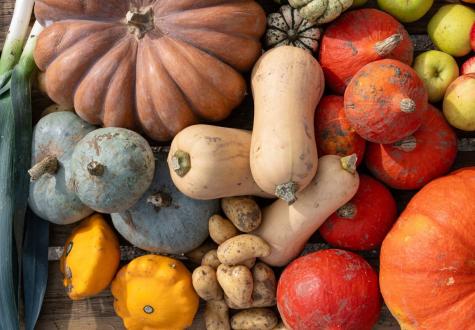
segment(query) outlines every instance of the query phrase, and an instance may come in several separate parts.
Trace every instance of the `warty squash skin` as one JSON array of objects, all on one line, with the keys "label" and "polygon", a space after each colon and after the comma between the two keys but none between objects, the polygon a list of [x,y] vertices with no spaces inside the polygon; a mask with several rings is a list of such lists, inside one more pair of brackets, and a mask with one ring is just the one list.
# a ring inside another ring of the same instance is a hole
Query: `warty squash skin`
[{"label": "warty squash skin", "polygon": [[122,318],[125,326],[129,330],[183,330],[191,326],[194,316],[198,310],[199,298],[193,288],[191,274],[185,266],[179,260],[157,255],[144,255],[133,260],[119,271],[111,286],[111,290],[114,297],[114,309],[118,316]]},{"label": "warty squash skin", "polygon": [[429,183],[414,196],[382,244],[380,259],[380,281],[381,291],[386,304],[403,329],[411,330],[422,329],[442,329],[447,330],[474,329],[475,309],[475,246],[473,238],[475,234],[475,167],[467,167],[459,170]]},{"label": "warty squash skin", "polygon": [[214,214],[219,213],[220,207],[220,200],[213,200],[203,201],[191,199],[183,194],[176,188],[171,179],[167,163],[168,147],[155,152],[155,174],[152,184],[135,205],[123,212],[111,214],[113,223],[118,232],[132,244],[146,251],[165,254],[180,254],[188,252],[198,247],[205,241],[209,234],[208,227],[208,219]]},{"label": "warty squash skin", "polygon": [[135,132],[121,128],[102,128],[89,133],[76,146],[71,157],[72,178],[75,191],[80,200],[89,207],[99,212],[106,213],[122,212],[134,205],[151,184],[153,179],[155,162],[152,150],[146,140]]},{"label": "warty squash skin", "polygon": [[32,178],[29,189],[29,206],[36,215],[53,223],[65,225],[76,222],[93,213],[92,209],[82,203],[76,195],[72,184],[71,157],[75,146],[84,136],[93,131],[95,127],[85,122],[72,112],[56,112],[46,116],[39,121],[35,127],[33,134],[32,147],[32,167],[30,171]]},{"label": "warty squash skin", "polygon": [[273,49],[265,53],[256,64],[253,70],[251,80],[254,103],[254,120],[250,156],[250,163],[252,174],[259,187],[269,194],[273,194],[290,204],[296,201],[295,193],[304,189],[315,176],[318,160],[313,123],[315,110],[322,96],[325,84],[322,71],[317,61],[307,52],[300,48],[288,46],[281,46]]},{"label": "warty squash skin", "polygon": [[271,254],[267,257],[261,259],[270,266],[285,266],[301,252],[306,242],[331,214],[350,200],[357,191],[359,183],[359,176],[355,171],[356,167],[354,155],[342,158],[335,155],[328,155],[320,158],[318,172],[307,188],[297,194],[298,200],[290,206],[283,200],[278,200],[262,210],[262,224],[253,234],[262,237],[271,247]]},{"label": "warty squash skin", "polygon": [[254,195],[264,197],[272,197],[257,186],[252,176],[249,161],[251,141],[251,132],[239,129],[227,128],[201,124],[189,127],[179,133],[172,142],[167,160],[172,180],[178,189],[184,194],[191,198],[203,200],[245,195]]},{"label": "warty squash skin", "polygon": [[68,238],[65,244],[63,254],[60,260],[60,269],[63,274],[64,278],[63,284],[70,299],[76,300],[84,299],[98,294],[109,286],[115,275],[119,266],[120,256],[120,249],[118,240],[113,230],[107,223],[102,215],[98,214],[93,214],[82,222],[76,227]]},{"label": "warty squash skin", "polygon": [[254,1],[197,0],[110,0],[106,1],[88,0],[38,0],[35,7],[35,15],[38,21],[48,26],[39,36],[34,55],[35,61],[41,71],[45,71],[45,87],[50,98],[60,105],[73,105],[80,117],[91,123],[111,127],[122,127],[142,131],[155,140],[169,140],[182,129],[201,120],[214,121],[224,119],[245,97],[246,84],[239,71],[249,70],[261,53],[260,38],[265,31],[266,19],[263,9]]}]

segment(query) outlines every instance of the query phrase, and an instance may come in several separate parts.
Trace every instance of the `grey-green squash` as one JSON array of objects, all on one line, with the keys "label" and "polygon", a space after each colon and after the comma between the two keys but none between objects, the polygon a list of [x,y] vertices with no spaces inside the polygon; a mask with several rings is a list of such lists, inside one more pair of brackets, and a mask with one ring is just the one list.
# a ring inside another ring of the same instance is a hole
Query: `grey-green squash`
[{"label": "grey-green squash", "polygon": [[29,192],[29,206],[36,215],[53,223],[65,225],[79,221],[91,214],[93,210],[82,203],[75,193],[71,178],[72,177],[70,163],[74,147],[85,136],[96,128],[85,122],[74,113],[61,111],[49,114],[42,118],[37,124],[34,129],[32,143],[32,168],[29,172],[31,177]]},{"label": "grey-green squash", "polygon": [[132,244],[147,251],[166,254],[179,254],[189,252],[202,244],[208,236],[208,219],[214,214],[218,213],[220,207],[219,200],[196,200],[183,195],[175,186],[171,178],[167,163],[168,148],[163,148],[155,153],[155,174],[153,182],[147,191],[134,206],[122,213],[115,213],[111,215],[113,223],[118,232]]},{"label": "grey-green squash", "polygon": [[96,211],[104,213],[111,213],[122,212],[133,206],[148,188],[152,182],[155,164],[152,150],[146,140],[138,134],[128,129],[111,127],[98,129],[86,135],[76,146],[73,153],[71,163],[75,191],[81,201]]}]

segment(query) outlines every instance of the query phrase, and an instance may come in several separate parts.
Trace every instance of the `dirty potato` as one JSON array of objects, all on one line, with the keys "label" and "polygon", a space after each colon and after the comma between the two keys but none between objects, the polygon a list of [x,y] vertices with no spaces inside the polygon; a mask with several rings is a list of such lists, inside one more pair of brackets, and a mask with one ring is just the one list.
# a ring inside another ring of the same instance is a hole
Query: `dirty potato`
[{"label": "dirty potato", "polygon": [[275,275],[272,269],[268,266],[262,262],[258,262],[252,269],[253,279],[253,295],[252,293],[253,302],[252,307],[270,307],[276,305],[276,280]]},{"label": "dirty potato", "polygon": [[203,257],[201,263],[202,266],[209,266],[215,269],[219,268],[218,267],[221,263],[218,258],[217,255],[217,251],[218,250],[214,249],[206,253]]},{"label": "dirty potato", "polygon": [[203,256],[208,252],[213,249],[217,249],[217,245],[213,242],[209,240],[206,240],[202,245],[195,249],[185,254],[186,257],[195,264],[200,265],[202,261]]},{"label": "dirty potato", "polygon": [[192,283],[194,288],[197,293],[202,299],[206,301],[215,300],[219,300],[223,299],[223,292],[218,282],[215,269],[209,266],[200,266],[193,271],[192,276]]},{"label": "dirty potato", "polygon": [[247,267],[239,265],[240,266],[229,266],[221,264],[218,268],[216,273],[217,275],[217,279],[222,289],[232,304],[239,306],[249,304],[252,302],[253,283],[252,273]]},{"label": "dirty potato", "polygon": [[269,256],[271,252],[270,246],[261,238],[257,236],[249,234],[242,234],[231,238],[226,241],[219,246],[217,251],[217,255],[222,264],[229,265],[239,265],[249,259]]},{"label": "dirty potato", "polygon": [[258,228],[261,223],[261,212],[260,208],[256,202],[252,198],[246,197],[230,197],[221,199],[221,206],[225,214],[230,221],[241,231],[247,233],[252,231]]},{"label": "dirty potato", "polygon": [[232,237],[233,237],[239,234],[238,229],[234,226],[232,222],[226,219],[219,215],[214,215],[209,218],[209,230],[210,236],[215,243],[220,244]]},{"label": "dirty potato", "polygon": [[278,324],[278,320],[275,314],[271,309],[265,308],[254,308],[242,311],[234,315],[231,319],[231,328],[238,330],[271,330]]},{"label": "dirty potato", "polygon": [[229,330],[230,328],[229,312],[229,308],[223,300],[215,300],[213,301],[208,301],[205,308],[204,315],[205,324],[207,330]]}]

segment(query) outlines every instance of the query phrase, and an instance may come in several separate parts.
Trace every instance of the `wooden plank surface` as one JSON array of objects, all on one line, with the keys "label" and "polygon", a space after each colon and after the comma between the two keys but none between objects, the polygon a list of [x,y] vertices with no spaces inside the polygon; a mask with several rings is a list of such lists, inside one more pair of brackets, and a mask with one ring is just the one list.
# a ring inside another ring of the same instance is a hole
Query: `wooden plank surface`
[{"label": "wooden plank surface", "polygon": [[[122,321],[115,314],[113,310],[113,298],[108,290],[93,298],[82,301],[70,301],[67,297],[64,290],[57,260],[62,245],[74,226],[52,226],[52,233],[50,241],[51,260],[50,264],[47,294],[37,329],[79,329],[83,330],[96,329],[123,329]],[[421,20],[406,26],[414,42],[416,54],[434,47],[426,34],[427,22],[436,10],[442,5],[448,2],[452,3],[460,1],[454,0],[439,0]],[[459,149],[463,150],[458,154],[454,169],[469,166],[475,166],[475,154],[474,150],[475,142],[473,133],[458,132],[460,144]],[[252,101],[249,96],[237,110],[226,120],[219,124],[223,126],[251,129],[252,125]],[[3,44],[13,10],[14,0],[0,0],[0,49]],[[375,329],[380,330],[395,330],[399,328],[396,321],[392,317],[387,309],[383,307],[380,320]],[[411,191],[393,191],[398,203],[399,210],[403,209],[415,192]],[[145,252],[131,247],[122,237],[121,242],[124,259],[128,260]],[[36,113],[40,112],[50,102],[46,99],[35,93],[34,104]],[[364,253],[365,258],[374,266],[378,267],[378,250]],[[312,249],[325,247],[317,234],[309,241],[313,242],[306,248]],[[269,0],[262,0],[261,3],[268,12],[278,7]],[[197,317],[192,329],[205,329],[200,313]],[[375,1],[371,0],[369,6],[375,7]]]}]

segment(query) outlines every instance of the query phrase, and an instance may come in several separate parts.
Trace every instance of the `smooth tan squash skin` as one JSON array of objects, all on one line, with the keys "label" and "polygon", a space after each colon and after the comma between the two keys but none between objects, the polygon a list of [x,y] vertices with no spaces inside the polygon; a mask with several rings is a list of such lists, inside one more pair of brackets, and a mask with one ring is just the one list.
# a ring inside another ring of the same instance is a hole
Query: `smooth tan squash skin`
[{"label": "smooth tan squash skin", "polygon": [[290,188],[295,192],[303,190],[316,174],[318,158],[314,130],[314,113],[324,90],[324,78],[322,70],[318,62],[307,52],[296,47],[282,46],[270,50],[261,57],[255,66],[251,77],[254,102],[254,124],[252,137],[250,161],[252,174],[258,185],[269,194],[274,194],[290,203],[295,201],[295,193],[283,194],[278,185],[290,184]]},{"label": "smooth tan squash skin", "polygon": [[[251,132],[243,130],[206,125],[194,125],[183,130],[173,139],[167,161],[169,166],[171,177],[176,187],[184,194],[195,199],[205,200],[244,195],[254,195],[264,197],[272,197],[260,189],[255,182],[250,171],[249,158],[251,139]],[[177,174],[174,158],[177,151],[181,151],[189,155],[190,165],[189,170],[182,176]]]},{"label": "smooth tan squash skin", "polygon": [[343,168],[339,156],[329,155],[320,158],[317,174],[308,187],[301,192],[297,194],[298,200],[290,206],[279,199],[263,210],[263,220],[261,225],[253,234],[262,237],[271,247],[271,253],[268,257],[260,258],[267,264],[273,266],[283,266],[287,264],[301,252],[306,242],[331,214],[350,200],[355,194],[359,185],[359,177],[357,173],[353,174]]}]

